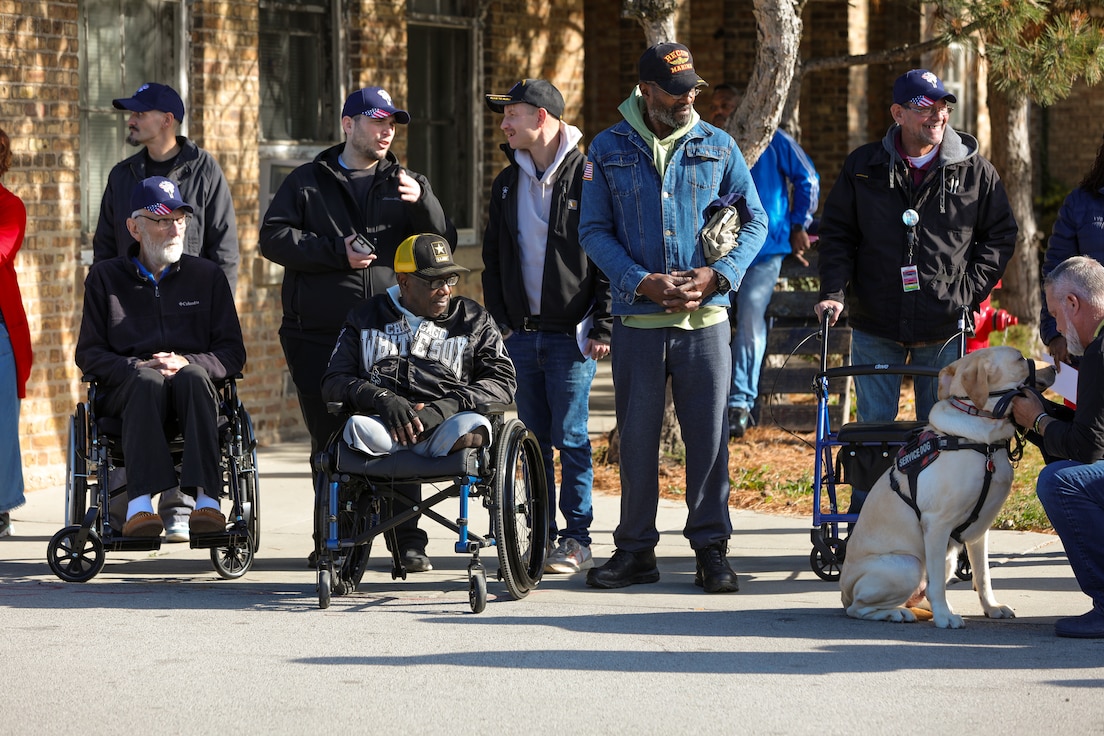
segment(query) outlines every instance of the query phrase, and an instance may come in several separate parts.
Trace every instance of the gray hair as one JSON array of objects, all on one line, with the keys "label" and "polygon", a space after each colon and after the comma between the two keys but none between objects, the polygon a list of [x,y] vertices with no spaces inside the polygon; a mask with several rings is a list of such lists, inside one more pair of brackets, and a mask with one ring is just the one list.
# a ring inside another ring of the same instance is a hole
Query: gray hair
[{"label": "gray hair", "polygon": [[1088,303],[1097,310],[1104,311],[1104,265],[1093,258],[1085,256],[1073,256],[1060,263],[1045,279],[1044,288],[1052,291],[1057,295],[1073,294],[1080,300]]}]

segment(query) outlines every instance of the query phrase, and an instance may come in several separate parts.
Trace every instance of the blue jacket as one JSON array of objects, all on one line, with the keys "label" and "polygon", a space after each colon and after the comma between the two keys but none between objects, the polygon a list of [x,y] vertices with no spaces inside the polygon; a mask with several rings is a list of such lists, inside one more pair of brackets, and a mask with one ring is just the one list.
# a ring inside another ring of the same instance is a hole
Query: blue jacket
[{"label": "blue jacket", "polygon": [[[596,135],[587,152],[593,169],[585,171],[579,228],[580,242],[593,261],[609,277],[614,316],[663,312],[663,307],[634,292],[649,273],[664,273],[707,266],[697,240],[707,206],[723,194],[742,193],[753,219],[741,227],[738,246],[711,267],[726,279],[732,290],[737,288],[766,236],[766,217],[745,161],[732,137],[721,129],[699,121],[674,147],[662,182],[654,163],[651,148],[626,120]],[[702,306],[729,306],[727,294],[716,292]]]},{"label": "blue jacket", "polygon": [[[797,142],[780,128],[772,138],[767,148],[751,169],[751,175],[768,218],[768,233],[764,244],[753,264],[781,254],[791,254],[790,233],[793,225],[809,228],[819,203],[819,176],[810,158]],[[793,200],[791,208],[789,184],[793,185]]]},{"label": "blue jacket", "polygon": [[[1104,188],[1095,194],[1078,187],[1067,196],[1060,210],[1049,240],[1042,270],[1043,279],[1062,262],[1073,256],[1084,255],[1104,263]],[[1044,343],[1048,343],[1058,336],[1055,320],[1047,308],[1044,295],[1040,318],[1040,334]]]}]

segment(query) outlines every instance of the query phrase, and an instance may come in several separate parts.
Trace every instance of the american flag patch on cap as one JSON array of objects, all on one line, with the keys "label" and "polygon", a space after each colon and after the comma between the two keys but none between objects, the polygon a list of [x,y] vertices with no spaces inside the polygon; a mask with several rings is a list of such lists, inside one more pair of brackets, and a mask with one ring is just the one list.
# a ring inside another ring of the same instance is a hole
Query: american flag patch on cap
[{"label": "american flag patch on cap", "polygon": [[171,214],[173,210],[163,203],[158,202],[158,203],[151,204],[146,206],[147,210],[154,214],[165,215]]},{"label": "american flag patch on cap", "polygon": [[363,113],[363,115],[375,119],[383,119],[388,117],[393,114],[379,108],[371,108]]},{"label": "american flag patch on cap", "polygon": [[587,161],[584,167],[583,176],[583,181],[593,181],[593,164],[591,161]]}]

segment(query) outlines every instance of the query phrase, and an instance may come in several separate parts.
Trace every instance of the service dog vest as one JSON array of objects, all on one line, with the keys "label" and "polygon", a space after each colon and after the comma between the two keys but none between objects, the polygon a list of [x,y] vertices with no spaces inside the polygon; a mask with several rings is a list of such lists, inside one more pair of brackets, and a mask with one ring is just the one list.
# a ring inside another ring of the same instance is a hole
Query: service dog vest
[{"label": "service dog vest", "polygon": [[[890,472],[890,487],[915,513],[919,521],[922,515],[917,502],[917,480],[921,472],[933,463],[942,451],[973,450],[984,455],[986,459],[984,482],[979,497],[968,519],[953,530],[951,536],[957,543],[962,543],[961,534],[978,519],[987,498],[995,468],[992,454],[1001,449],[1009,450],[1009,443],[987,444],[965,442],[962,438],[940,435],[930,430],[920,430],[897,453],[896,461]],[[908,478],[909,494],[905,494],[897,479],[897,474],[904,474]]]}]

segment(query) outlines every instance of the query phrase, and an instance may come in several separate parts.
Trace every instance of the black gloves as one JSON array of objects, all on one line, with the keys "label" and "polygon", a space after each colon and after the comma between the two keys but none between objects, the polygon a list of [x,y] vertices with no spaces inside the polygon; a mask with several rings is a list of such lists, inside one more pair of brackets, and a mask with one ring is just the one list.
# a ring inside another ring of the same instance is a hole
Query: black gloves
[{"label": "black gloves", "polygon": [[405,427],[411,425],[412,421],[417,415],[411,403],[407,400],[385,389],[377,389],[374,398],[374,408],[387,428],[394,433],[402,434]]}]

